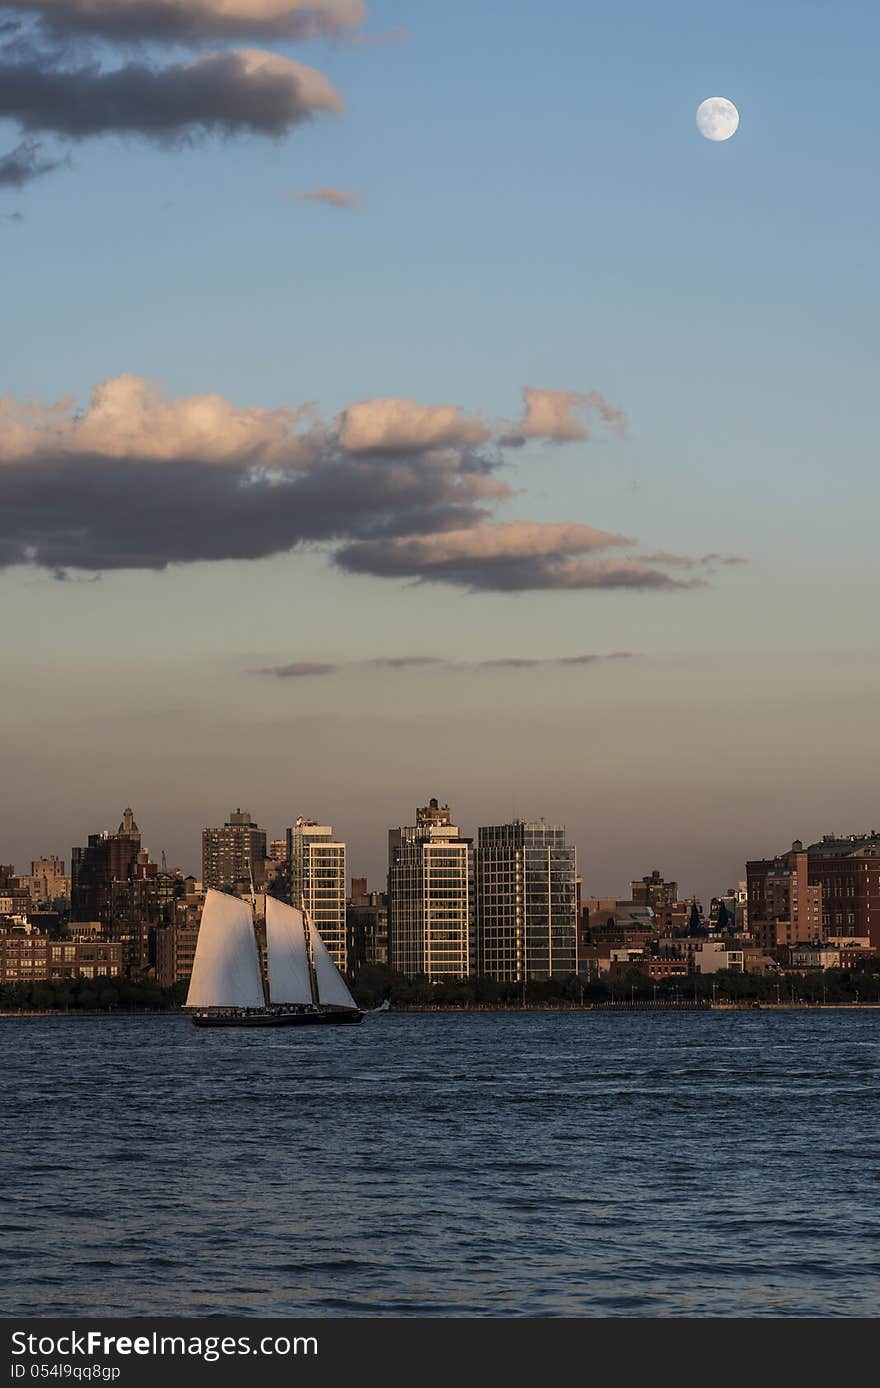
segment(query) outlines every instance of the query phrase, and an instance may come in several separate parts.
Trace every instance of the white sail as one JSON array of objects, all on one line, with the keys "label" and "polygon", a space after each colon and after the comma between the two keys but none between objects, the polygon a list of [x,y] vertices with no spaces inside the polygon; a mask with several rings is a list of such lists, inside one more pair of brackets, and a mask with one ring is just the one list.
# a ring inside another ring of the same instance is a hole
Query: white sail
[{"label": "white sail", "polygon": [[239,898],[208,889],[202,914],[186,1007],[228,1007],[253,1008],[265,1006],[259,960],[251,907]]},{"label": "white sail", "polygon": [[357,1010],[357,1005],[336,965],[328,952],[314,923],[310,918],[310,937],[316,980],[319,1004],[334,1005]]},{"label": "white sail", "polygon": [[271,1004],[312,1004],[311,982],[302,912],[268,895],[266,901],[266,919],[269,998]]}]

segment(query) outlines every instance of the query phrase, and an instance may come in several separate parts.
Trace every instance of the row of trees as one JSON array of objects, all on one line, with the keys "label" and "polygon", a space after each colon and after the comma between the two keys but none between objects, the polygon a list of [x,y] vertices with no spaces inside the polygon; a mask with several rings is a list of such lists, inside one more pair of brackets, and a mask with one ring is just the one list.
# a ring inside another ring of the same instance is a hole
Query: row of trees
[{"label": "row of trees", "polygon": [[635,966],[614,980],[585,981],[574,975],[523,984],[505,984],[488,977],[475,977],[432,985],[427,978],[409,978],[383,966],[367,965],[360,970],[352,990],[361,1007],[375,1007],[387,998],[396,1006],[513,1006],[550,1004],[572,1005],[611,1002],[695,1001],[790,1003],[880,1003],[880,960],[872,959],[851,970],[835,969],[804,974],[718,972],[714,974],[681,976],[656,982]]},{"label": "row of trees", "polygon": [[[501,983],[490,977],[478,976],[436,984],[423,977],[410,978],[382,965],[364,965],[351,988],[360,1007],[372,1009],[388,999],[395,1007],[508,1007],[642,1002],[678,1002],[697,1001],[817,1004],[880,1003],[880,960],[872,959],[853,969],[838,969],[802,974],[746,974],[721,971],[714,974],[681,976],[656,982],[635,966],[614,980],[586,981],[574,975],[523,984]],[[13,1011],[174,1010],[184,1004],[187,982],[166,990],[152,980],[80,979],[55,984],[44,982],[9,984],[0,987],[0,1011]]]},{"label": "row of trees", "polygon": [[172,989],[163,988],[152,980],[138,981],[105,978],[89,979],[81,978],[57,983],[43,982],[8,984],[0,986],[0,1011],[110,1011],[114,1010],[155,1011],[169,1011],[180,1006],[186,994],[186,985],[178,985]]}]

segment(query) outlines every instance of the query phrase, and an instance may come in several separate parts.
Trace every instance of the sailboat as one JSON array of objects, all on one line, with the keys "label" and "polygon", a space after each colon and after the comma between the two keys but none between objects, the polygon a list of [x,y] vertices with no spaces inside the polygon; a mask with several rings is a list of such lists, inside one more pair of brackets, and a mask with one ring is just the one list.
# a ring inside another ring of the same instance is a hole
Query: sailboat
[{"label": "sailboat", "polygon": [[209,888],[203,909],[186,1006],[196,1026],[281,1026],[361,1022],[363,1016],[305,908],[299,910],[267,895],[265,900],[266,940],[265,975],[262,967],[254,917],[255,904]]}]

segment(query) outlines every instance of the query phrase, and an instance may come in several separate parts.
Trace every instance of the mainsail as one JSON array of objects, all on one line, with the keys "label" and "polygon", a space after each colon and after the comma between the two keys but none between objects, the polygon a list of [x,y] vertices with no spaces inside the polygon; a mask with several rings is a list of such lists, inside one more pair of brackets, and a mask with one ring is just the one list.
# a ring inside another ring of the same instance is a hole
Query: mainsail
[{"label": "mainsail", "polygon": [[186,1007],[262,1008],[264,1004],[260,965],[250,905],[236,897],[208,889],[198,935],[193,969],[186,1003]]},{"label": "mainsail", "polygon": [[310,921],[310,940],[316,979],[319,1004],[332,1005],[357,1010],[357,1005],[336,965],[328,952],[314,923]]},{"label": "mainsail", "polygon": [[313,1000],[302,912],[268,895],[266,901],[267,963],[268,968],[269,998],[271,1004],[311,1004]]}]

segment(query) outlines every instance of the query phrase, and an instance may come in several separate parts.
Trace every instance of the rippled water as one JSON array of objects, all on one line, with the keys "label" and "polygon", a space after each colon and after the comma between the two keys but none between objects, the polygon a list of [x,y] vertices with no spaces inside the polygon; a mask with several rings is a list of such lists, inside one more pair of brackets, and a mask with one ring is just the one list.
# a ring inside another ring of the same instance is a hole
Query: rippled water
[{"label": "rippled water", "polygon": [[880,1012],[664,1013],[387,1014],[353,1029],[197,1032],[184,1017],[23,1019],[0,1021],[0,1092],[4,1145],[0,1214],[0,1276],[5,1314],[604,1315],[872,1315],[880,1309],[879,1124]]}]

